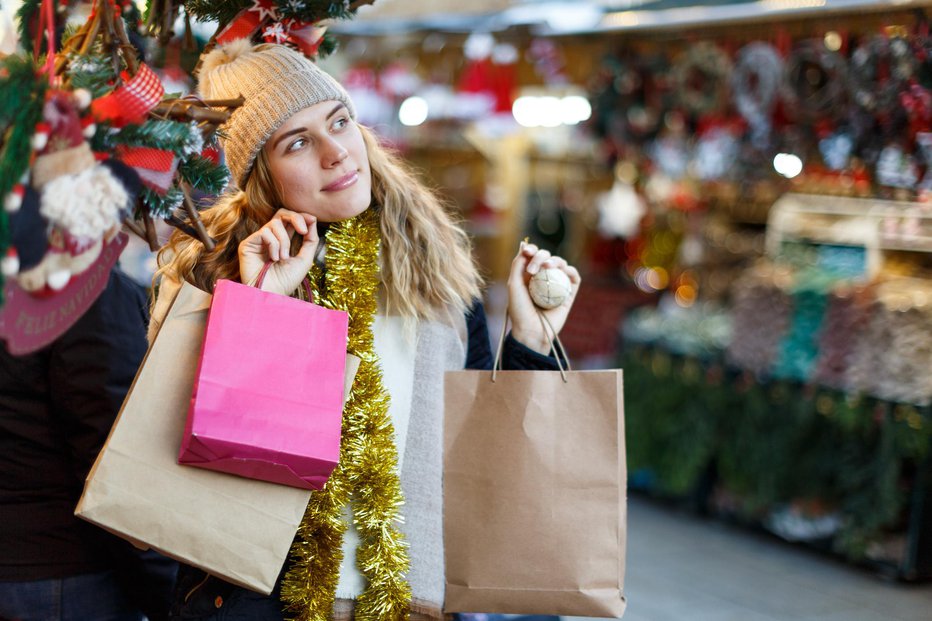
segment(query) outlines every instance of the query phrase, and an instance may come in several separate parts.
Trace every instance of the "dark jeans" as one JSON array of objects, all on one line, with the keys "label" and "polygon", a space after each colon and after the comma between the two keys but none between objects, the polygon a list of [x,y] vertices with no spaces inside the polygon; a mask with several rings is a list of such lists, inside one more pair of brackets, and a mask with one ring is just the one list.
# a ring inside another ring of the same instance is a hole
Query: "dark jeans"
[{"label": "dark jeans", "polygon": [[14,621],[141,621],[144,615],[132,609],[116,583],[113,572],[108,572],[86,574],[65,578],[23,582],[0,582],[0,619]]},{"label": "dark jeans", "polygon": [[180,570],[170,617],[171,621],[284,621],[283,605],[280,601],[278,588],[270,595],[263,595],[231,584],[205,573],[198,569],[183,565]]}]

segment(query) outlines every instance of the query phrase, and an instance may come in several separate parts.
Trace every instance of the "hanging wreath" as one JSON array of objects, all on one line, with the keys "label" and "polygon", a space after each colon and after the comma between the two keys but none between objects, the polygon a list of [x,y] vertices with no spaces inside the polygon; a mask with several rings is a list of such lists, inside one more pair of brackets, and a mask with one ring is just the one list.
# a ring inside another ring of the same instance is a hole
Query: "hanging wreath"
[{"label": "hanging wreath", "polygon": [[881,35],[877,35],[861,43],[852,54],[849,67],[850,77],[849,83],[853,101],[862,108],[873,113],[884,113],[889,112],[898,106],[898,96],[906,87],[907,83],[917,74],[918,65],[913,48],[907,39],[899,37],[891,38]]},{"label": "hanging wreath", "polygon": [[718,109],[724,104],[727,90],[728,77],[731,72],[732,64],[730,59],[724,51],[711,42],[701,42],[691,48],[677,59],[673,67],[672,75],[679,102],[683,107],[697,115],[705,114]]},{"label": "hanging wreath", "polygon": [[731,76],[731,86],[735,104],[740,114],[753,126],[768,120],[777,99],[783,67],[783,62],[778,51],[772,45],[761,42],[754,42],[744,47],[739,51],[734,69]]},{"label": "hanging wreath", "polygon": [[847,69],[844,57],[825,48],[822,40],[814,40],[803,43],[794,50],[787,62],[781,93],[789,111],[794,111],[801,117],[808,120],[813,120],[838,110],[838,106],[844,101],[846,93]]}]

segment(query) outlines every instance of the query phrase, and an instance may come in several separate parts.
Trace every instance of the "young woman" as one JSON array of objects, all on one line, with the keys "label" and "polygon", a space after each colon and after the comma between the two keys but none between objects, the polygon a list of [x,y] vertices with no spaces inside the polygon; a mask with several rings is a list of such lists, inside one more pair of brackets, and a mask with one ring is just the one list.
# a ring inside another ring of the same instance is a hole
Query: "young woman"
[{"label": "young woman", "polygon": [[[216,49],[203,59],[199,90],[206,99],[246,98],[221,129],[226,160],[238,189],[224,196],[201,216],[217,247],[208,252],[200,242],[177,232],[160,254],[159,293],[153,309],[151,339],[184,279],[209,292],[221,277],[255,285],[264,267],[270,266],[260,288],[285,295],[295,295],[305,277],[311,278],[316,303],[350,312],[350,351],[363,360],[345,409],[340,463],[323,491],[314,493],[276,590],[269,597],[238,588],[189,567],[182,570],[173,613],[175,618],[322,619],[333,618],[440,619],[443,601],[442,458],[443,375],[448,369],[491,368],[492,360],[477,271],[467,237],[429,190],[365,128],[356,123],[353,105],[344,89],[305,57],[285,47],[238,42]],[[560,258],[527,244],[514,259],[508,283],[511,330],[502,353],[504,369],[556,369],[549,337],[527,291],[527,279],[544,267],[561,268],[570,278],[573,292],[562,306],[544,312],[555,330],[562,328],[581,280],[576,270]]]}]

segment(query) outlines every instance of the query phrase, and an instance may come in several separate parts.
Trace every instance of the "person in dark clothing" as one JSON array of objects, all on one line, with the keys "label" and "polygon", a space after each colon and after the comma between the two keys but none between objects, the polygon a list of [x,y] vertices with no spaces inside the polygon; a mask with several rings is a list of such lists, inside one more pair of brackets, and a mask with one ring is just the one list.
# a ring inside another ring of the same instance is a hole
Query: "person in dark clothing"
[{"label": "person in dark clothing", "polygon": [[74,325],[51,345],[26,356],[13,356],[0,344],[0,620],[95,620],[165,619],[178,565],[154,552],[140,552],[127,543],[73,516],[87,475],[105,441],[146,350],[147,298],[145,289],[115,268],[102,295]]}]

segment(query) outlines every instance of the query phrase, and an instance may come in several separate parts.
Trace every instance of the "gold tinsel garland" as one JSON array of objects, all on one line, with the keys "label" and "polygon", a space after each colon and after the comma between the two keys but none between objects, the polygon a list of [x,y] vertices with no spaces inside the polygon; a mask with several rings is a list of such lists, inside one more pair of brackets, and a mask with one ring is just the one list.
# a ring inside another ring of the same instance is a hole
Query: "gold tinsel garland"
[{"label": "gold tinsel garland", "polygon": [[358,620],[400,620],[408,618],[411,594],[405,575],[409,567],[407,544],[397,526],[401,520],[400,508],[404,502],[397,468],[398,458],[391,421],[388,414],[389,400],[375,351],[372,326],[377,308],[380,232],[378,211],[371,208],[355,218],[332,225],[326,236],[327,250],[325,275],[315,266],[311,273],[316,303],[329,308],[348,311],[349,317],[349,352],[362,359],[350,397],[344,408],[340,460],[323,490],[313,493],[291,552],[293,562],[282,584],[282,597],[288,611],[299,621],[327,621],[332,611],[342,558],[342,538],[347,526],[342,519],[342,509],[354,498],[354,522],[360,535],[356,562],[368,585],[357,601],[355,615]]}]

